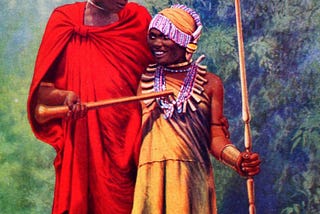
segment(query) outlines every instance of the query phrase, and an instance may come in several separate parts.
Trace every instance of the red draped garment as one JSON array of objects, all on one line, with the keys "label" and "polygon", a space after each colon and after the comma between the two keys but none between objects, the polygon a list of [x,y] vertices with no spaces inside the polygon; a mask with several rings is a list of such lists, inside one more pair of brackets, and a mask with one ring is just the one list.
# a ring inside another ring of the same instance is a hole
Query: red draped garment
[{"label": "red draped garment", "polygon": [[128,3],[124,9],[119,13],[119,21],[107,26],[99,27],[85,26],[83,22],[84,18],[85,2],[63,5],[55,9],[48,22],[38,53],[28,99],[28,116],[33,132],[38,139],[53,146],[57,152],[54,164],[56,175],[53,208],[53,213],[86,214],[130,213],[132,206],[133,194],[140,141],[141,112],[138,103],[121,104],[97,110],[90,110],[85,118],[75,121],[56,119],[41,125],[36,122],[34,116],[34,109],[37,98],[37,90],[43,78],[49,76],[56,88],[75,91],[80,97],[82,102],[87,102],[135,95],[140,78],[142,72],[150,61],[151,57],[146,42],[148,25],[151,17],[145,8],[135,3]]}]

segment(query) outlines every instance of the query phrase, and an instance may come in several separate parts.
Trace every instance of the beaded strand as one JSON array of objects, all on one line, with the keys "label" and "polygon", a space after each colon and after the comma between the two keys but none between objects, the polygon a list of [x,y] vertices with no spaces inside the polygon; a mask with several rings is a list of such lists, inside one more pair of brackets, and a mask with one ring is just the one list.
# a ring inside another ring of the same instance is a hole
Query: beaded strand
[{"label": "beaded strand", "polygon": [[169,69],[162,66],[158,66],[156,69],[155,74],[155,81],[154,88],[155,92],[158,92],[166,90],[166,83],[165,78],[164,71],[181,72],[187,72],[187,76],[186,76],[178,94],[177,99],[173,100],[168,100],[170,99],[162,97],[160,98],[156,98],[158,104],[163,111],[164,113],[164,118],[166,119],[171,118],[175,109],[176,109],[179,114],[183,111],[183,104],[188,100],[191,95],[197,72],[197,66],[193,62],[190,67],[186,69]]},{"label": "beaded strand", "polygon": [[167,67],[163,67],[163,70],[169,72],[173,73],[177,73],[190,72],[192,70],[192,66],[189,67],[185,69],[171,69]]}]

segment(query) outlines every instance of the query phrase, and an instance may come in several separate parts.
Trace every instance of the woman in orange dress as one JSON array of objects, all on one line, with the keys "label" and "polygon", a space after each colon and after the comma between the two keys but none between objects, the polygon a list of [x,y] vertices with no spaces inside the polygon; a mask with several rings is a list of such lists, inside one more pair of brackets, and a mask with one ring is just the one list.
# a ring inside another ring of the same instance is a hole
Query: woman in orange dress
[{"label": "woman in orange dress", "polygon": [[259,166],[260,162],[258,154],[241,152],[229,141],[228,123],[223,113],[223,85],[221,79],[216,75],[207,71],[207,67],[200,64],[202,57],[193,62],[191,58],[197,46],[197,42],[200,36],[202,27],[200,18],[196,12],[183,5],[175,5],[170,8],[164,9],[153,18],[149,26],[148,43],[157,63],[150,65],[142,76],[139,94],[170,89],[174,91],[174,96],[170,97],[150,99],[143,102],[143,119],[142,123],[143,133],[143,138],[139,161],[139,165],[134,198],[133,214],[148,213],[156,214],[165,213],[185,213],[204,214],[217,212],[213,170],[210,158],[210,154],[236,171],[243,176],[258,174],[260,170]]}]

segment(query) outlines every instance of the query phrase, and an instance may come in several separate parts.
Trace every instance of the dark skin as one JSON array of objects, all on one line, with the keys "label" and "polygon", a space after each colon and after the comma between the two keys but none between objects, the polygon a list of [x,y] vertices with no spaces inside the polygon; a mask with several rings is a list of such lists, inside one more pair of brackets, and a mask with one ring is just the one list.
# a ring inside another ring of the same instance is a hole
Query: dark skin
[{"label": "dark skin", "polygon": [[[165,35],[161,32],[154,28],[150,29],[148,37],[148,44],[158,64],[165,66],[181,63],[186,61],[186,49],[180,46],[170,39]],[[224,93],[223,88],[223,84],[220,78],[213,73],[207,72],[206,76],[205,76],[208,81],[204,87],[207,94],[211,99],[211,118],[212,123],[219,124],[222,117],[223,119],[223,99]],[[260,164],[261,162],[257,153],[249,153],[243,152],[239,154],[239,167],[242,172],[240,174],[247,176],[254,176],[260,172]],[[186,72],[178,73],[170,72],[165,73],[166,77],[177,79],[183,81],[186,75]],[[215,143],[211,143],[211,151],[218,150],[215,147]],[[225,133],[221,133],[219,137],[225,137]],[[212,125],[212,134],[214,128]],[[225,139],[227,143],[229,139]],[[246,158],[242,157],[246,156]]]},{"label": "dark skin", "polygon": [[103,8],[103,10],[93,6],[92,4],[87,4],[86,10],[85,11],[84,24],[88,26],[103,26],[111,24],[119,20],[118,14],[124,7],[127,4],[128,0],[92,0],[95,4],[102,8]]},{"label": "dark skin", "polygon": [[[73,119],[78,119],[86,116],[87,112],[87,108],[81,101],[79,97],[75,92],[71,91],[63,90],[55,88],[53,84],[40,84],[38,91],[38,103],[51,106],[67,105],[70,111],[68,112],[67,117]],[[88,26],[105,26],[113,23],[119,20],[118,14],[124,7],[127,4],[128,0],[91,0],[97,5],[103,8],[103,10],[96,7],[91,4],[87,4],[84,15],[84,24]]]},{"label": "dark skin", "polygon": [[81,104],[79,96],[74,92],[72,91],[63,90],[55,88],[52,84],[52,86],[39,86],[37,103],[46,105],[50,106],[54,106],[67,105],[69,109],[69,111],[67,114],[67,118],[73,119],[75,120],[86,116],[87,112],[87,108],[85,104]]}]

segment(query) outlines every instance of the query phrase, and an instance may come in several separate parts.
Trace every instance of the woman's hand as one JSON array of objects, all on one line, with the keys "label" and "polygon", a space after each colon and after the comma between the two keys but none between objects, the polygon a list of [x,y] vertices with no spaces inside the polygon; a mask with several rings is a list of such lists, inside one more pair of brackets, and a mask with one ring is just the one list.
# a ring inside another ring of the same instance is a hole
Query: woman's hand
[{"label": "woman's hand", "polygon": [[257,175],[260,171],[260,164],[261,162],[260,157],[258,153],[255,153],[241,152],[240,156],[241,156],[238,167],[239,169],[239,174],[243,176],[253,176]]}]

